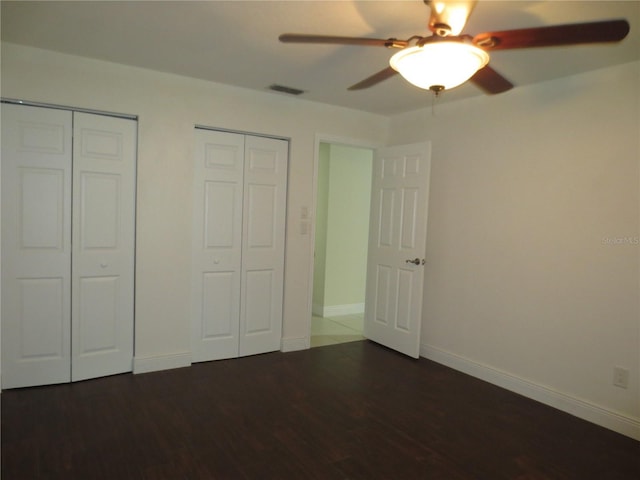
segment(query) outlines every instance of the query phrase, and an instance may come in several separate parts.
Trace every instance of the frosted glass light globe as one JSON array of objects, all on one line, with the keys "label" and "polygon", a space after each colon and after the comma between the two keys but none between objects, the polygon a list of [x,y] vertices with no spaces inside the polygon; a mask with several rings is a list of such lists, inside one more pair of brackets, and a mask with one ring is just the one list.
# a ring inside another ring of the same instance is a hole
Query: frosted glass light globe
[{"label": "frosted glass light globe", "polygon": [[486,52],[470,44],[457,41],[438,41],[419,46],[405,48],[391,57],[390,62],[391,67],[397,71],[408,81],[419,88],[437,90],[453,88],[465,82],[470,78],[480,69],[487,65],[490,57]]}]

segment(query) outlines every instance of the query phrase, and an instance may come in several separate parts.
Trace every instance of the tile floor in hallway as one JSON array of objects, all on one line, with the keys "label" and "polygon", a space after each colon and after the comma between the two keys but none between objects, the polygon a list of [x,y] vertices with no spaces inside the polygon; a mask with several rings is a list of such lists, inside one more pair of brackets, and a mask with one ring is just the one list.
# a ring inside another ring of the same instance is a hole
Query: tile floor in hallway
[{"label": "tile floor in hallway", "polygon": [[362,335],[363,329],[363,314],[351,314],[342,316],[326,317],[312,316],[311,331],[311,339],[310,343],[311,347],[324,346],[361,340],[365,340]]}]

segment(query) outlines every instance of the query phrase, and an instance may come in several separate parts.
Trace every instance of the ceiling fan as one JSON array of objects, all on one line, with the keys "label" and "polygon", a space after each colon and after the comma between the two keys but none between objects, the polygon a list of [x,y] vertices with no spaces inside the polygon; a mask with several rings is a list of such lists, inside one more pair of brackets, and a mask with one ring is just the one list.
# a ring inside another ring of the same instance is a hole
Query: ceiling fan
[{"label": "ceiling fan", "polygon": [[433,91],[437,94],[462,84],[469,80],[488,94],[501,93],[513,88],[513,84],[489,66],[489,52],[496,50],[554,46],[564,46],[581,44],[618,42],[625,38],[630,28],[629,23],[623,19],[488,32],[472,36],[461,33],[478,0],[423,0],[431,9],[428,25],[431,35],[427,36],[415,35],[405,40],[393,38],[384,39],[287,33],[280,35],[279,40],[286,43],[335,44],[343,45],[378,46],[400,50],[390,58],[390,66],[351,86],[348,90],[361,90],[377,84],[399,73],[409,82],[421,88]]}]

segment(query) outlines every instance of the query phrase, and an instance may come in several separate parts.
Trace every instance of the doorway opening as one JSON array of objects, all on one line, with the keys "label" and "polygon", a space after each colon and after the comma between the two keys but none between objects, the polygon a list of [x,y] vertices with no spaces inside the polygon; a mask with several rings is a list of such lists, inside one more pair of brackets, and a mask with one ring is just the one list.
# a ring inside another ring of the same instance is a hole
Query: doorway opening
[{"label": "doorway opening", "polygon": [[324,142],[319,142],[315,223],[315,244],[313,274],[312,310],[310,346],[314,347],[360,340],[364,340],[363,331],[371,189],[373,150],[369,148]]}]

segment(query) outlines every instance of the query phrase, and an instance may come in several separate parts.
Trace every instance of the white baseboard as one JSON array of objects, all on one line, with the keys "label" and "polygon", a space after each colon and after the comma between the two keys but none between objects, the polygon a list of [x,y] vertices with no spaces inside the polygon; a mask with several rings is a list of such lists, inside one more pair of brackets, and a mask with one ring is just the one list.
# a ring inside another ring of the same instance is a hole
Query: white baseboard
[{"label": "white baseboard", "polygon": [[524,396],[598,425],[640,441],[640,418],[631,417],[590,403],[583,400],[532,382],[527,380],[460,356],[426,344],[421,344],[419,354],[423,357]]},{"label": "white baseboard", "polygon": [[330,306],[319,306],[322,310],[322,317],[330,317],[346,315],[364,313],[364,303],[359,303],[355,304],[334,305]]},{"label": "white baseboard", "polygon": [[282,338],[281,345],[281,352],[289,352],[310,349],[310,344],[309,337],[304,337],[286,338]]},{"label": "white baseboard", "polygon": [[191,352],[182,352],[173,354],[143,357],[135,356],[133,364],[133,374],[146,373],[156,371],[165,370],[190,366],[192,362],[192,356]]}]

